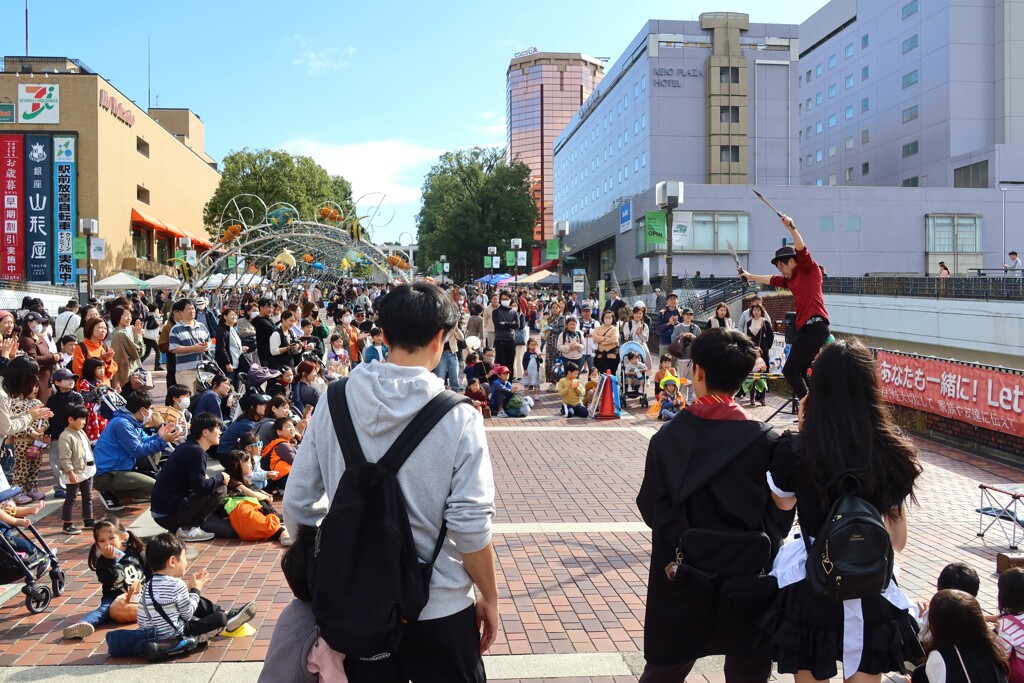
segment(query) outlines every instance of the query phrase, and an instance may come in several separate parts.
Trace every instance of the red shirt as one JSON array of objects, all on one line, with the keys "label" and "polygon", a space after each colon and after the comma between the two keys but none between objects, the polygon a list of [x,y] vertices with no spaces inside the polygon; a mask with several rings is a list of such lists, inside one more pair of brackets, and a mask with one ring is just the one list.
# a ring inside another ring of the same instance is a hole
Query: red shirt
[{"label": "red shirt", "polygon": [[812,258],[807,248],[800,250],[796,250],[796,264],[792,277],[786,278],[780,275],[771,276],[770,284],[776,287],[789,289],[793,293],[796,310],[796,329],[799,330],[811,317],[820,316],[827,320],[829,316],[823,300],[822,287],[823,275],[818,265]]}]

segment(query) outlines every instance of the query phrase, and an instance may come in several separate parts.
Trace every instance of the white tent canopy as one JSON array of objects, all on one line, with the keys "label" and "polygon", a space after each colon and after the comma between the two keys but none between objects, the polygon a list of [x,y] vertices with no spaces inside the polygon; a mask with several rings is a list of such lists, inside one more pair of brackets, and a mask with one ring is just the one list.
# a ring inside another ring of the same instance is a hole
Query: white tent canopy
[{"label": "white tent canopy", "polygon": [[517,284],[526,284],[539,282],[548,276],[552,274],[552,272],[546,269],[542,269],[528,276],[518,278]]},{"label": "white tent canopy", "polygon": [[150,285],[123,272],[121,272],[104,279],[96,281],[93,286],[97,289],[110,290],[118,290],[149,289]]},{"label": "white tent canopy", "polygon": [[173,277],[163,275],[159,275],[145,281],[146,284],[153,288],[176,288],[181,285],[181,281]]}]

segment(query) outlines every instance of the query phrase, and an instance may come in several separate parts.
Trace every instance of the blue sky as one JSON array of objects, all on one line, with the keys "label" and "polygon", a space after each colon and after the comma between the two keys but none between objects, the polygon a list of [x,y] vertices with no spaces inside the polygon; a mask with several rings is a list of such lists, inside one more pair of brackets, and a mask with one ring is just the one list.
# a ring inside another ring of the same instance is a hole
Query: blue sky
[{"label": "blue sky", "polygon": [[[795,0],[777,5],[754,0],[646,1],[597,0],[526,3],[428,2],[269,1],[185,0],[170,3],[46,0],[30,0],[30,49],[33,55],[77,57],[145,109],[147,97],[147,36],[152,40],[152,95],[160,106],[192,108],[206,124],[206,151],[217,159],[238,148],[282,148],[311,156],[332,173],[340,173],[354,183],[355,195],[386,193],[385,206],[375,238],[395,239],[403,232],[414,233],[423,176],[442,151],[478,145],[505,144],[505,73],[512,54],[532,46],[551,51],[582,52],[615,60],[648,19],[694,19],[705,11],[746,11],[754,22],[800,23],[825,3],[821,0]],[[0,0],[0,41],[5,55],[24,53],[24,0]],[[378,194],[363,203],[377,205]]]}]

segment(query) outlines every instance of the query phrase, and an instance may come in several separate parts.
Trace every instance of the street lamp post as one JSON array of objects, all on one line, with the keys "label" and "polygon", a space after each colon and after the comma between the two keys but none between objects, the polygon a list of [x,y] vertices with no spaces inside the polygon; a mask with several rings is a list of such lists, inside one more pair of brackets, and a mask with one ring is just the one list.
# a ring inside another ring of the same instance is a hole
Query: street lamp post
[{"label": "street lamp post", "polygon": [[514,280],[517,284],[518,280],[518,252],[522,246],[522,240],[517,238],[510,240],[510,248],[515,254],[516,262],[515,260]]},{"label": "street lamp post", "polygon": [[491,283],[493,286],[494,266],[494,257],[497,253],[497,248],[493,246],[488,246],[488,253],[490,264]]},{"label": "street lamp post", "polygon": [[673,292],[673,274],[672,270],[673,260],[673,210],[683,202],[683,191],[684,183],[680,181],[662,181],[656,185],[656,202],[660,209],[666,209],[666,272],[667,288],[666,297]]},{"label": "street lamp post", "polygon": [[563,267],[564,251],[563,244],[564,238],[569,230],[569,225],[568,221],[556,221],[555,226],[559,242],[558,265],[558,278],[559,296],[562,296],[563,286]]}]

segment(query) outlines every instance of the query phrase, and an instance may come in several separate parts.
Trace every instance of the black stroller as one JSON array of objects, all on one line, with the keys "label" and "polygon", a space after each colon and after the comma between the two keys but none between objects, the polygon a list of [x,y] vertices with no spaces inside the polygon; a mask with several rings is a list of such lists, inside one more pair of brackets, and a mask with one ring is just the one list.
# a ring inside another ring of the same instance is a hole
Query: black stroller
[{"label": "black stroller", "polygon": [[[35,614],[43,612],[49,605],[53,595],[61,596],[64,592],[66,584],[65,572],[60,568],[58,559],[42,538],[35,526],[30,526],[26,529],[5,526],[0,534],[0,583],[12,583],[24,581],[25,585],[20,591],[26,595],[25,604],[29,612]],[[32,546],[32,553],[19,552],[7,537],[7,533],[16,533]],[[21,491],[16,487],[0,492],[0,503],[14,497]],[[52,588],[40,582],[41,578],[48,573]]]}]

